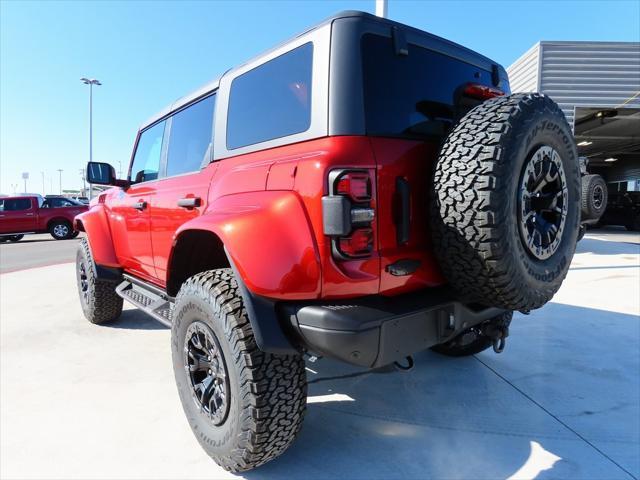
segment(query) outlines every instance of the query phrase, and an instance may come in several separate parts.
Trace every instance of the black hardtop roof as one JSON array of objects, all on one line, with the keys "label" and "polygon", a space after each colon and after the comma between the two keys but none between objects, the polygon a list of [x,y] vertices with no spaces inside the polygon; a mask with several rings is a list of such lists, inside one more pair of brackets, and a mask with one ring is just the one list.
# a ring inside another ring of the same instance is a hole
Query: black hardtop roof
[{"label": "black hardtop roof", "polygon": [[347,10],[336,13],[335,15],[331,16],[300,34],[298,36],[320,27],[337,19],[346,18],[351,18],[356,17],[393,26],[410,31],[414,32],[420,35],[427,36],[439,42],[445,43],[479,57],[488,62],[493,63],[497,63],[487,57],[475,51],[454,42],[415,27],[410,26],[387,18],[383,18],[366,12],[354,10]]},{"label": "black hardtop roof", "polygon": [[367,21],[376,22],[399,28],[409,32],[409,31],[421,36],[426,37],[436,43],[447,45],[459,51],[465,52],[467,56],[471,55],[485,62],[498,65],[497,63],[486,57],[468,48],[438,36],[408,25],[385,18],[382,18],[366,12],[354,10],[345,10],[337,13],[323,20],[292,37],[291,37],[254,57],[229,69],[219,77],[205,84],[188,94],[179,98],[151,117],[141,125],[140,130],[144,129],[155,123],[159,120],[178,110],[197,99],[206,95],[219,87],[220,80],[223,76],[250,62],[252,62],[264,56],[270,52],[283,46],[295,39],[312,31],[322,27],[338,19],[351,18],[360,18]]}]

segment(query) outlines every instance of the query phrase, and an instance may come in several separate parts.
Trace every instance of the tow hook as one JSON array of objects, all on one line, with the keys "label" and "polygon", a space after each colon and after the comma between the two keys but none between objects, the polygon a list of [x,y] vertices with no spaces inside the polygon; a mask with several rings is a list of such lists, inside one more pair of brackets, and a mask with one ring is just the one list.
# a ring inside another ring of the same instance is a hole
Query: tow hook
[{"label": "tow hook", "polygon": [[483,329],[483,334],[488,337],[491,338],[492,342],[493,349],[495,353],[503,353],[506,343],[506,339],[509,334],[509,326],[500,320],[499,322],[493,322],[486,325]]},{"label": "tow hook", "polygon": [[408,356],[404,359],[406,360],[406,364],[402,364],[396,360],[393,364],[396,369],[402,371],[409,371],[413,369],[414,365],[414,361],[412,357],[413,356]]}]

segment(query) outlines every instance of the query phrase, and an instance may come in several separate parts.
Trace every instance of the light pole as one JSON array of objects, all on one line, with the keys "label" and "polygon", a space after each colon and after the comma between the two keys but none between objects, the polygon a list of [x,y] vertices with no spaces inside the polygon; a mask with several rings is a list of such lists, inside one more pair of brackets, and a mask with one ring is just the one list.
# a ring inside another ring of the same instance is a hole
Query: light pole
[{"label": "light pole", "polygon": [[[93,85],[99,86],[102,85],[100,81],[96,79],[91,79],[83,77],[81,80],[83,83],[89,85],[90,92],[89,105],[90,122],[89,123],[89,161],[92,162],[92,89]],[[90,183],[89,188],[89,198],[91,198],[92,189],[92,185]]]},{"label": "light pole", "polygon": [[83,181],[83,185],[82,196],[87,195],[86,188],[86,180],[85,169],[80,169],[79,172]]},{"label": "light pole", "polygon": [[63,170],[61,169],[56,170],[59,172],[59,194],[62,195],[62,188],[61,177]]}]

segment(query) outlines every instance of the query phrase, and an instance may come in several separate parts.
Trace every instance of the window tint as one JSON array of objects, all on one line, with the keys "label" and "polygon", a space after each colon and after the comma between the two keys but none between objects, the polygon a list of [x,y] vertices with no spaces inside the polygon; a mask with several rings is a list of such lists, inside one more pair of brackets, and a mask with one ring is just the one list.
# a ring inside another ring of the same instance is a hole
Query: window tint
[{"label": "window tint", "polygon": [[215,94],[200,101],[173,115],[171,124],[168,150],[167,169],[166,175],[171,176],[188,172],[197,171],[201,166],[205,158],[209,158],[212,139],[212,125],[215,100]]},{"label": "window tint", "polygon": [[20,199],[4,199],[4,211],[18,211],[27,210],[31,209],[31,199],[27,198]]},{"label": "window tint", "polygon": [[73,202],[69,200],[61,198],[52,198],[45,201],[47,202],[49,207],[52,208],[57,208],[74,206],[77,205]]},{"label": "window tint", "polygon": [[310,127],[311,117],[312,71],[313,46],[311,42],[295,49],[249,71],[233,80],[230,93],[227,123],[227,149],[233,149],[306,131]]},{"label": "window tint", "polygon": [[465,113],[472,105],[462,105],[455,99],[462,86],[469,82],[491,85],[491,73],[457,59],[411,44],[408,55],[395,55],[392,39],[372,34],[365,34],[362,40],[362,53],[366,126],[367,133],[371,135],[414,137],[443,136],[456,119]]},{"label": "window tint", "polygon": [[157,179],[160,165],[160,160],[165,122],[163,121],[146,130],[141,135],[137,147],[131,170],[131,181],[135,183]]}]

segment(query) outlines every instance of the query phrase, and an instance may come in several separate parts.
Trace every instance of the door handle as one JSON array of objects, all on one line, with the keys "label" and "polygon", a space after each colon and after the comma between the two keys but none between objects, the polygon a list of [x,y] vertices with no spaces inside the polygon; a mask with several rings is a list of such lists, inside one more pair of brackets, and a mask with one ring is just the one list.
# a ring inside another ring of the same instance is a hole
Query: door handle
[{"label": "door handle", "polygon": [[32,216],[35,214],[33,213],[26,213],[25,216]]},{"label": "door handle", "polygon": [[190,209],[198,207],[200,207],[201,203],[201,198],[199,197],[189,197],[187,198],[182,198],[178,200],[177,205],[180,207]]},{"label": "door handle", "polygon": [[135,203],[132,207],[137,210],[141,211],[147,208],[147,202],[143,201],[138,201],[140,202]]}]

